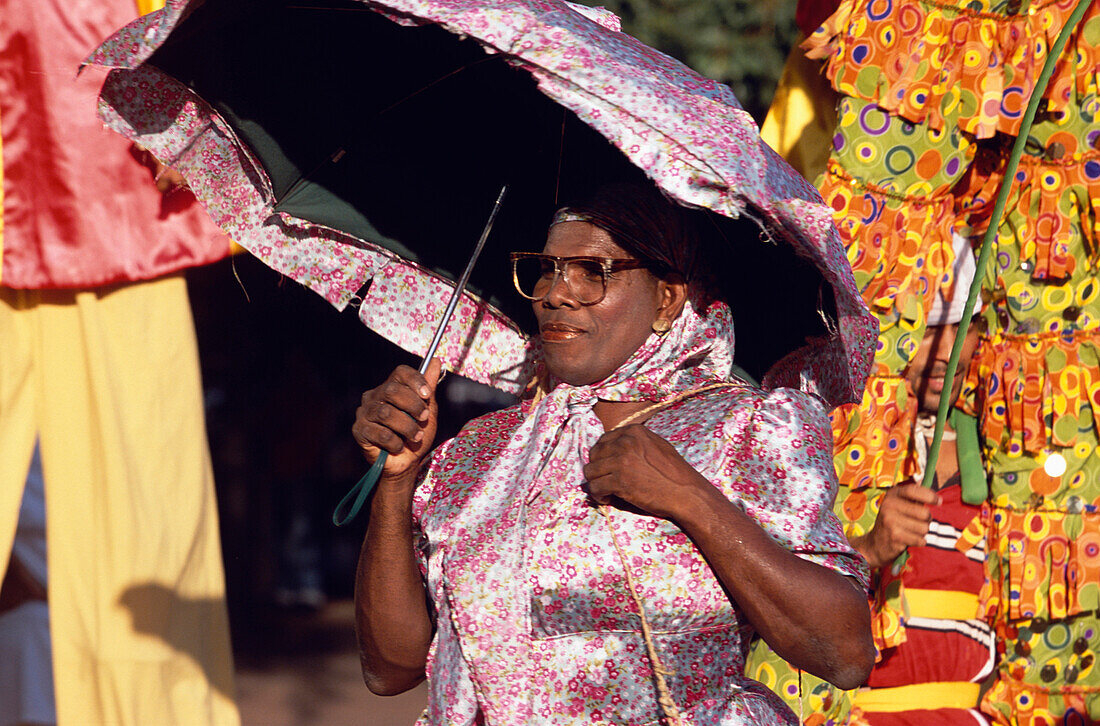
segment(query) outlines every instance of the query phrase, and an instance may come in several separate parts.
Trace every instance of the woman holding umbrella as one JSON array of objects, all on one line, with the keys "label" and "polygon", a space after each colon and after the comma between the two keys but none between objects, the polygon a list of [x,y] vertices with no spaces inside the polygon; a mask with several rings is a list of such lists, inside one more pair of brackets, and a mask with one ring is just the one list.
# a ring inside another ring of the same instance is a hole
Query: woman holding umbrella
[{"label": "woman holding umbrella", "polygon": [[793,389],[762,390],[732,375],[733,327],[729,306],[711,295],[698,240],[681,208],[648,188],[605,188],[556,214],[542,254],[513,254],[517,290],[531,301],[539,327],[544,371],[537,393],[516,406],[476,419],[429,456],[436,429],[437,362],[424,375],[398,367],[382,385],[363,394],[353,433],[369,459],[389,453],[373,502],[357,580],[357,623],[365,681],[377,693],[398,694],[430,676],[432,686],[423,724],[641,723],[730,724],[796,723],[795,717],[771,692],[743,676],[743,657],[755,633],[789,661],[846,689],[861,685],[873,664],[863,560],[851,550],[831,509],[836,489],[827,416],[820,399]]}]

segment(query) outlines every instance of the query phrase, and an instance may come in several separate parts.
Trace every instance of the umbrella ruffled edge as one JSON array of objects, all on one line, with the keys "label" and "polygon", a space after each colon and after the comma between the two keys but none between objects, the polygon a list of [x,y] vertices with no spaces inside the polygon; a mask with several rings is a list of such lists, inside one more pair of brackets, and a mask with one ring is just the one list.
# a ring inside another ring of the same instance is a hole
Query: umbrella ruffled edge
[{"label": "umbrella ruffled edge", "polygon": [[[797,387],[818,395],[832,406],[858,401],[872,364],[877,323],[859,296],[829,212],[815,189],[760,140],[755,124],[726,87],[701,76],[672,58],[639,44],[648,59],[692,79],[696,94],[679,94],[709,126],[724,133],[706,135],[707,145],[724,136],[738,139],[728,164],[704,164],[689,148],[700,140],[685,123],[684,137],[654,130],[640,110],[616,106],[518,52],[515,42],[480,37],[473,26],[459,18],[417,17],[415,6],[398,1],[385,8],[372,1],[364,4],[403,24],[436,23],[455,34],[473,37],[491,52],[513,52],[510,63],[533,74],[542,92],[580,117],[622,151],[662,189],[685,204],[735,218],[747,212],[769,235],[781,237],[799,254],[811,260],[833,287],[839,319],[836,329],[785,357],[765,377],[766,384]],[[269,200],[260,224],[235,225],[226,210],[218,210],[228,197],[202,193],[199,198],[215,220],[245,247],[276,269],[309,286],[341,310],[379,269],[387,270],[386,280],[400,279],[418,295],[437,294],[449,284],[433,274],[378,247],[339,232],[285,215],[273,214]],[[155,74],[157,91],[189,95],[190,111],[174,120],[189,140],[158,138],[174,131],[143,132],[130,128],[113,107],[125,93],[119,88],[111,98],[101,100],[101,116],[114,130],[136,140],[188,176],[184,160],[200,136],[197,126],[216,130],[221,161],[237,158],[232,187],[258,190],[264,200],[273,199],[264,172],[243,144],[231,142],[234,134],[212,109],[171,78],[152,69],[138,68]],[[510,320],[470,294],[458,314],[464,322],[490,326],[487,335],[466,330],[462,340],[486,340],[484,353],[461,354],[462,345],[445,343],[445,362],[451,370],[515,394],[533,371],[533,349]],[[165,9],[125,27],[88,58],[90,62],[117,68],[141,63],[186,15],[187,0],[170,0]],[[365,324],[408,349],[423,352],[430,337],[419,319],[410,331],[400,329],[410,321],[392,305],[392,291],[383,286],[360,313]],[[278,218],[281,234],[294,238],[301,251],[287,264],[268,259],[277,245],[261,230]],[[570,9],[560,30],[584,38],[612,30]],[[339,249],[339,267],[293,264],[318,260],[317,252],[326,248]],[[631,93],[623,97],[635,99],[653,94]],[[147,95],[152,78],[142,80]],[[711,149],[717,160],[728,156]],[[755,206],[765,219],[748,211]],[[591,60],[611,63],[609,56]]]},{"label": "umbrella ruffled edge", "polygon": [[[454,288],[451,282],[379,246],[328,227],[275,211],[271,184],[258,161],[216,111],[184,85],[155,68],[144,66],[131,70],[115,70],[109,73],[100,95],[99,115],[109,128],[149,150],[156,158],[180,172],[212,220],[241,246],[275,270],[318,293],[340,311],[358,300],[360,320],[369,328],[413,353],[424,355]],[[535,347],[508,317],[475,295],[464,292],[437,353],[448,370],[515,395],[521,393],[534,370]],[[361,300],[358,293],[370,282]]]},{"label": "umbrella ruffled edge", "polygon": [[819,193],[809,182],[799,175],[770,147],[759,141],[767,163],[768,185],[779,192],[762,210],[765,216],[762,225],[769,234],[782,237],[793,247],[795,253],[810,260],[833,290],[837,319],[835,327],[830,326],[829,334],[809,341],[807,345],[792,352],[773,366],[764,377],[763,384],[769,387],[783,386],[798,388],[817,395],[833,406],[861,402],[868,377],[872,371],[879,332],[879,320],[871,313],[858,289],[830,208],[823,202]]},{"label": "umbrella ruffled edge", "polygon": [[[509,52],[509,62],[533,75],[544,94],[571,111],[621,151],[661,189],[684,204],[734,218],[744,214],[755,219],[768,236],[782,237],[799,255],[811,260],[833,288],[839,320],[836,329],[788,355],[769,370],[764,385],[796,387],[819,396],[832,406],[859,401],[872,366],[879,325],[860,296],[830,211],[817,190],[759,138],[758,128],[727,87],[699,75],[676,60],[638,43],[638,52],[663,68],[658,80],[690,108],[693,118],[705,119],[708,135],[693,134],[701,125],[687,123],[660,131],[646,120],[655,113],[650,102],[664,94],[637,92],[618,94],[623,101],[619,106],[592,92],[598,73],[561,75],[552,65],[553,53],[539,55],[539,43],[524,43],[524,30],[509,39],[487,34],[461,12],[441,17],[419,14],[411,2],[396,0],[390,4],[404,14],[405,23],[433,22],[456,34],[472,37],[492,52]],[[582,67],[599,70],[615,62],[594,38],[608,28],[585,18],[562,15],[563,24],[553,29],[589,40],[584,46],[593,50]],[[678,92],[673,76],[689,80],[698,93]],[[706,146],[706,164],[691,149]],[[755,206],[762,212],[763,220],[751,212]]]}]

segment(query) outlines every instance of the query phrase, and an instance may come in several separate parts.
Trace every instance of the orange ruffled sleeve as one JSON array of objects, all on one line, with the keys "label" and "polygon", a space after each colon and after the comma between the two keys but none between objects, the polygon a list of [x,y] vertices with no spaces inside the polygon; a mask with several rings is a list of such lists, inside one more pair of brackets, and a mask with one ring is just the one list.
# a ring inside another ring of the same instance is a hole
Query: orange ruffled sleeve
[{"label": "orange ruffled sleeve", "polygon": [[[978,138],[991,138],[997,131],[1015,136],[1048,50],[1076,5],[1075,0],[1059,0],[1033,4],[1025,13],[1008,15],[971,9],[970,1],[938,2],[931,0],[843,0],[837,11],[802,45],[808,56],[827,60],[826,72],[836,91],[875,103],[892,114],[939,129],[956,119],[960,128]],[[1060,60],[1045,95],[1052,110],[1068,105],[1075,90],[1079,98],[1096,91],[1100,57],[1095,40],[1100,6],[1094,3]]]}]

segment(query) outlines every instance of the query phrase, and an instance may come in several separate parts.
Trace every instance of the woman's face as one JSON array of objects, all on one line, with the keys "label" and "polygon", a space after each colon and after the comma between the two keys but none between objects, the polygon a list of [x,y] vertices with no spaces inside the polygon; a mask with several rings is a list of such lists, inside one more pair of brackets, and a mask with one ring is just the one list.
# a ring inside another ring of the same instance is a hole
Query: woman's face
[{"label": "woman's face", "polygon": [[[644,268],[617,272],[608,278],[605,298],[596,304],[584,305],[579,303],[564,280],[558,279],[546,297],[533,305],[544,347],[544,358],[551,374],[570,385],[587,385],[605,379],[630,358],[652,332],[652,324],[660,316],[672,322],[681,310],[686,296],[686,285],[662,281]],[[617,245],[606,231],[587,222],[571,221],[552,225],[543,253],[561,257],[586,255],[622,259],[631,258],[630,254]]]}]

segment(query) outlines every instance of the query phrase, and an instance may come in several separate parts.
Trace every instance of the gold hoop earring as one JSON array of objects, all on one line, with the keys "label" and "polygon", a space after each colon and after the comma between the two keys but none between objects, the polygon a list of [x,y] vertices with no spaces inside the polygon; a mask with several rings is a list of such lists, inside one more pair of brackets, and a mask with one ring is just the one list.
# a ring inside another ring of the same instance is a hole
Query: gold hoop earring
[{"label": "gold hoop earring", "polygon": [[669,332],[671,328],[671,324],[667,319],[659,318],[652,323],[652,330],[659,335],[663,335]]}]

